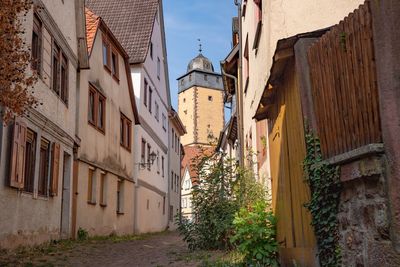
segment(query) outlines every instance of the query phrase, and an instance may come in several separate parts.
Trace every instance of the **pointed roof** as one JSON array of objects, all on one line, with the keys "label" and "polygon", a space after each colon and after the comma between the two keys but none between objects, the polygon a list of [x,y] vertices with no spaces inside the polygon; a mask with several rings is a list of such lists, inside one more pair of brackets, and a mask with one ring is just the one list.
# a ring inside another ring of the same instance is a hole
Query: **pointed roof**
[{"label": "pointed roof", "polygon": [[91,53],[91,49],[92,49],[95,38],[100,21],[100,18],[89,9],[86,6],[85,8],[86,28],[86,29],[87,49],[89,54]]},{"label": "pointed roof", "polygon": [[143,63],[145,60],[147,55],[153,29],[153,25],[159,4],[159,0],[86,0],[86,5],[103,19],[127,52],[129,56],[129,63],[134,64]]}]

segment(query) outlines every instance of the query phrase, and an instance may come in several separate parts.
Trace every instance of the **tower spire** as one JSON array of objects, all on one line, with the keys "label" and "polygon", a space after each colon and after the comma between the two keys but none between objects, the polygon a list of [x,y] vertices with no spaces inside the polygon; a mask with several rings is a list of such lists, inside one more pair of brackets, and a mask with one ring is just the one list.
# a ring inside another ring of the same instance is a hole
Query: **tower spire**
[{"label": "tower spire", "polygon": [[199,43],[199,53],[201,54],[203,50],[202,49],[201,39],[199,39],[201,38],[197,39]]}]

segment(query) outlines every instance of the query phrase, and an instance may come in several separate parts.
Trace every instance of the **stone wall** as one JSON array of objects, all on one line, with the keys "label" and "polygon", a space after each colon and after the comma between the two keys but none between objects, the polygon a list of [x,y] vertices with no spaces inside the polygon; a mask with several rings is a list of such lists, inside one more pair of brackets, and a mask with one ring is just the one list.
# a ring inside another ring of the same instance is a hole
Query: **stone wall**
[{"label": "stone wall", "polygon": [[339,243],[341,248],[342,258],[342,266],[400,266],[400,255],[394,249],[393,244],[390,238],[390,220],[387,193],[387,183],[385,173],[386,162],[384,154],[376,154],[358,158],[347,164],[341,164],[341,180],[343,184],[338,217],[339,221]]}]

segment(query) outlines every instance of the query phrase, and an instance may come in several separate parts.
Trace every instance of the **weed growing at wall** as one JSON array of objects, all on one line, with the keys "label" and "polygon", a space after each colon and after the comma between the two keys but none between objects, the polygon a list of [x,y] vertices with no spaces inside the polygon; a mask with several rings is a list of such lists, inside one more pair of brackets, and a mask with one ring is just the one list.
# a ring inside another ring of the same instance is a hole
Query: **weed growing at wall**
[{"label": "weed growing at wall", "polygon": [[338,243],[338,222],[337,218],[340,196],[341,186],[339,176],[339,169],[328,164],[323,160],[320,145],[320,140],[316,137],[312,131],[307,131],[306,136],[306,143],[307,153],[304,162],[304,169],[307,181],[310,187],[311,193],[311,200],[306,206],[310,211],[312,215],[312,223],[316,235],[318,246],[318,256],[322,267],[341,266],[341,260],[340,249]]}]

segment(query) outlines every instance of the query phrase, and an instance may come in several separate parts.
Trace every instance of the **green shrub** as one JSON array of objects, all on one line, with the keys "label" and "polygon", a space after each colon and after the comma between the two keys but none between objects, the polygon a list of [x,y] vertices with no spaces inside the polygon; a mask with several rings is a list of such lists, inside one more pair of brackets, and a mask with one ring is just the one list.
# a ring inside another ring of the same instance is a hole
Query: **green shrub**
[{"label": "green shrub", "polygon": [[80,227],[79,228],[77,233],[78,239],[79,241],[83,241],[88,239],[89,235],[87,231],[84,229]]},{"label": "green shrub", "polygon": [[278,246],[276,239],[276,221],[275,217],[271,211],[267,211],[267,204],[263,201],[259,201],[248,208],[241,208],[239,212],[237,213],[233,222],[235,233],[231,240],[233,244],[236,244],[239,251],[244,254],[246,264],[253,266],[278,266],[277,258]]}]

